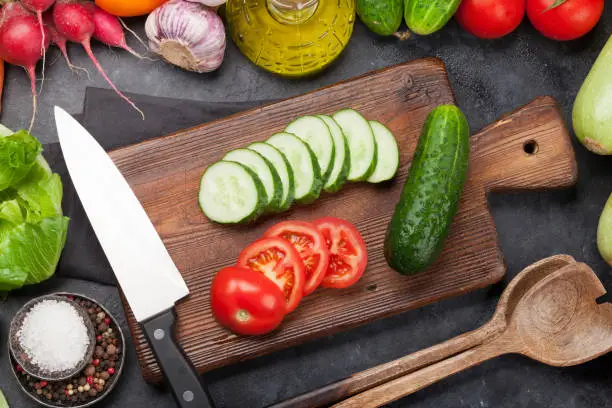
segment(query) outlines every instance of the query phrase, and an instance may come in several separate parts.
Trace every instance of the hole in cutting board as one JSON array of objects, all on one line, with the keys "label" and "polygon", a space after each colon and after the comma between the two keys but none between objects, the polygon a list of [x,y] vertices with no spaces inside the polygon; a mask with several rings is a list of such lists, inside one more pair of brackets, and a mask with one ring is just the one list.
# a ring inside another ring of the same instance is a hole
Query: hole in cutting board
[{"label": "hole in cutting board", "polygon": [[530,140],[525,143],[523,147],[525,153],[529,154],[527,155],[532,155],[537,153],[538,149],[538,145],[536,141],[534,140]]}]

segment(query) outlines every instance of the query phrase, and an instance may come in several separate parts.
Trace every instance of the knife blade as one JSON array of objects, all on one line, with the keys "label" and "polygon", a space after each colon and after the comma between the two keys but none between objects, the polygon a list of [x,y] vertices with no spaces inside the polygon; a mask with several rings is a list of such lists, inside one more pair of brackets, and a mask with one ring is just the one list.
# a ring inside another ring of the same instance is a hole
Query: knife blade
[{"label": "knife blade", "polygon": [[113,270],[127,301],[137,320],[143,327],[154,353],[180,407],[212,407],[212,403],[195,370],[174,337],[175,313],[175,303],[189,294],[189,290],[151,221],[131,188],[112,160],[91,134],[64,110],[55,106],[55,118],[59,141],[70,176],[90,222]]}]

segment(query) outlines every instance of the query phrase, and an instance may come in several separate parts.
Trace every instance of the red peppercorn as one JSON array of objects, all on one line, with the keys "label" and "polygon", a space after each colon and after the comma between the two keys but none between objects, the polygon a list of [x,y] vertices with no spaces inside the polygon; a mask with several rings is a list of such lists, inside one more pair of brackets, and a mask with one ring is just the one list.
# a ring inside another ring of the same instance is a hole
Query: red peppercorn
[{"label": "red peppercorn", "polygon": [[109,368],[107,369],[109,370],[107,370],[110,375],[113,375],[115,373],[115,369],[111,367]]},{"label": "red peppercorn", "polygon": [[100,363],[100,360],[96,358],[97,359],[93,359],[92,364],[97,367]]},{"label": "red peppercorn", "polygon": [[94,377],[92,376],[88,376],[86,380],[88,384],[92,385],[94,382]]},{"label": "red peppercorn", "polygon": [[48,384],[48,382],[46,381],[40,381],[39,385],[40,385],[41,388],[43,388],[47,386]]},{"label": "red peppercorn", "polygon": [[104,319],[104,323],[108,325],[110,325],[111,321],[112,320],[108,317]]},{"label": "red peppercorn", "polygon": [[67,299],[74,300],[74,296],[71,295],[67,296],[69,298]]},{"label": "red peppercorn", "polygon": [[69,393],[69,390],[67,389],[65,389],[65,395],[67,396],[71,395]]},{"label": "red peppercorn", "polygon": [[97,341],[100,342],[101,342],[103,338],[102,335],[97,335],[96,338]]}]

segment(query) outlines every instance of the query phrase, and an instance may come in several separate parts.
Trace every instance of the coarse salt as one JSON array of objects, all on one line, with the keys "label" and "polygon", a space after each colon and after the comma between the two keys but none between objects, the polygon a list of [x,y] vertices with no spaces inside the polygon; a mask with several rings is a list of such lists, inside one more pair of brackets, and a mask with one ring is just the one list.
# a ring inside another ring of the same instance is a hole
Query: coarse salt
[{"label": "coarse salt", "polygon": [[21,327],[17,334],[21,346],[31,360],[31,362],[45,372],[57,373],[76,368],[85,356],[90,342],[87,328],[83,319],[74,306],[66,302],[54,300],[43,300],[32,307],[25,317]]}]

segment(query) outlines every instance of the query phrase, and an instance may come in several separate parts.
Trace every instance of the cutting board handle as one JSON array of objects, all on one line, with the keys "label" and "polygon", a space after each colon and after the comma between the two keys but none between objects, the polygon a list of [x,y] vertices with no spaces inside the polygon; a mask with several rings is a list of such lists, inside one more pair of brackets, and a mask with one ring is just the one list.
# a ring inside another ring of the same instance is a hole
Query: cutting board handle
[{"label": "cutting board handle", "polygon": [[477,163],[471,170],[470,176],[481,179],[486,191],[531,190],[536,189],[570,187],[576,183],[578,174],[577,165],[569,131],[557,104],[551,97],[540,97],[523,107],[505,116],[482,130],[472,138],[472,164]]}]

